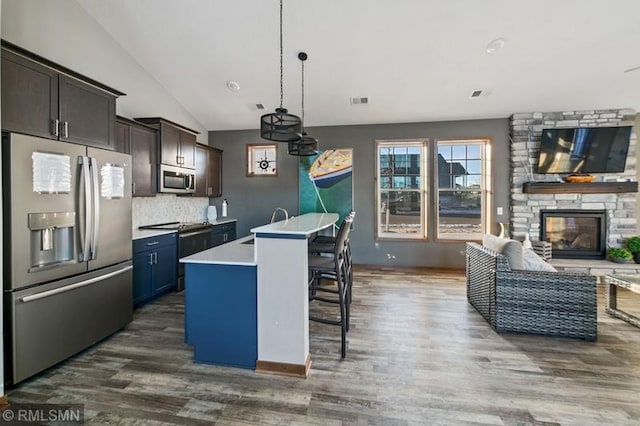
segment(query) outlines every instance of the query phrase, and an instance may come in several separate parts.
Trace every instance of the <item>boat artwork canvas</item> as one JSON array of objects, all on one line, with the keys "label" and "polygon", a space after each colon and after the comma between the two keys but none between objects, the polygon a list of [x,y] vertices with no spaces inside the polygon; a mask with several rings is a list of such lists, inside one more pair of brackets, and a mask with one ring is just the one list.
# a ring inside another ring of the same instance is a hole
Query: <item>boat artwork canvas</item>
[{"label": "boat artwork canvas", "polygon": [[337,223],[340,223],[353,208],[353,149],[330,149],[319,152],[316,156],[300,157],[299,168],[300,191],[299,195],[300,207],[300,214],[315,212],[326,212],[337,213],[341,216]]}]

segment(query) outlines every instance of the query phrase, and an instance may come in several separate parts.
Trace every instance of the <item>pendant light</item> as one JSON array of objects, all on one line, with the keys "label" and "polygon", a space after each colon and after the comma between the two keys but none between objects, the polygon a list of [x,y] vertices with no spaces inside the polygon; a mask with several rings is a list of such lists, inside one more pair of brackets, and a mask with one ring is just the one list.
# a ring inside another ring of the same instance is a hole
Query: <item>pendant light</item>
[{"label": "pendant light", "polygon": [[298,116],[288,113],[287,109],[283,107],[283,33],[282,29],[283,13],[283,1],[280,0],[280,107],[275,109],[275,112],[261,116],[260,125],[261,138],[277,142],[287,142],[298,141],[302,139],[301,130],[301,120]]},{"label": "pendant light", "polygon": [[297,57],[301,62],[302,76],[301,80],[302,84],[301,97],[301,108],[302,112],[301,129],[302,138],[298,141],[293,141],[288,143],[288,154],[296,156],[312,156],[318,154],[318,140],[308,135],[304,130],[304,63],[309,56],[304,52],[300,52]]}]

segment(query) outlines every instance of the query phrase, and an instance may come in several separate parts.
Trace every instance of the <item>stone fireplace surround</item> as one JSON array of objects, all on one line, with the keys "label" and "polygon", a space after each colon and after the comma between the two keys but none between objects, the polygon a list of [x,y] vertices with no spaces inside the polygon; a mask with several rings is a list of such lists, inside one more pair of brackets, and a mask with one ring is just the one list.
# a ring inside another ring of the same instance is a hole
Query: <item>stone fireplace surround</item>
[{"label": "stone fireplace surround", "polygon": [[[510,117],[511,156],[510,227],[513,238],[522,240],[527,232],[531,241],[540,241],[540,210],[560,209],[605,210],[607,215],[606,247],[621,247],[627,238],[637,234],[636,227],[636,193],[617,193],[587,194],[571,192],[571,184],[567,183],[566,189],[553,194],[523,193],[523,184],[527,182],[559,182],[564,175],[554,174],[534,174],[537,163],[540,146],[541,133],[544,128],[634,125],[636,113],[633,109],[608,109],[602,110],[515,113]],[[630,265],[624,268],[609,262],[594,265],[592,261],[578,261],[573,260],[561,262],[555,265],[558,269],[593,273],[597,275],[622,270],[632,272],[634,267]],[[637,136],[635,130],[631,136],[625,171],[619,174],[595,174],[597,182],[636,180],[636,152]],[[640,264],[636,270],[640,273]]]}]

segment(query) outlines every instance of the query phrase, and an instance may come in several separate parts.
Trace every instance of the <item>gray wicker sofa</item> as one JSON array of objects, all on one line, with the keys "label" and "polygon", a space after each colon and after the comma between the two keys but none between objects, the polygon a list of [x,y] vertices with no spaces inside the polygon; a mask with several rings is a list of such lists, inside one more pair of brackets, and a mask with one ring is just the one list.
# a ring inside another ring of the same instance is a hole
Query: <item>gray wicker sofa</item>
[{"label": "gray wicker sofa", "polygon": [[516,270],[512,270],[506,257],[495,251],[475,243],[466,243],[466,263],[467,299],[497,332],[512,332],[538,334],[596,340],[597,336],[596,277],[584,274]]}]

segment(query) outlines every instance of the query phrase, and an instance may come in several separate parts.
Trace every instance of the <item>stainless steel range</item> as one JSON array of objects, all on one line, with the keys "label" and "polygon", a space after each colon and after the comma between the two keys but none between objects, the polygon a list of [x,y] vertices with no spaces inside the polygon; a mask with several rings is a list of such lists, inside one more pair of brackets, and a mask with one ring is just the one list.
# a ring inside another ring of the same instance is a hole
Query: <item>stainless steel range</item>
[{"label": "stainless steel range", "polygon": [[[207,222],[170,222],[160,224],[141,226],[138,229],[176,230],[179,235],[178,242],[178,257],[181,258],[213,247],[212,230],[213,225]],[[184,265],[179,263],[178,266],[178,281],[176,291],[180,291],[184,290]]]}]

